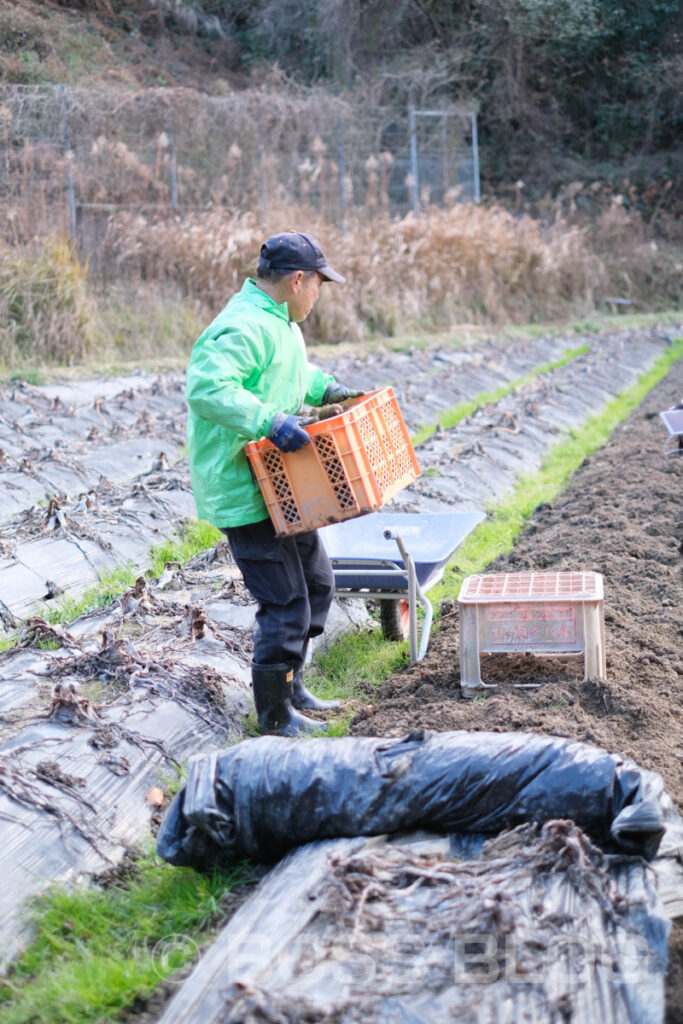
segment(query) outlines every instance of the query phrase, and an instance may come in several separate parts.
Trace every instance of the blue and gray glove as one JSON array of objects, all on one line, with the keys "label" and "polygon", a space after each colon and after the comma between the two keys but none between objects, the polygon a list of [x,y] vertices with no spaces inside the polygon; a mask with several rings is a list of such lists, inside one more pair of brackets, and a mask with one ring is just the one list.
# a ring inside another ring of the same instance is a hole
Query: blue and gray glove
[{"label": "blue and gray glove", "polygon": [[316,421],[311,418],[285,414],[281,412],[276,412],[268,434],[268,439],[280,450],[287,453],[298,451],[304,446],[310,443],[311,439],[309,435],[302,427]]},{"label": "blue and gray glove", "polygon": [[365,393],[360,390],[352,389],[338,383],[332,383],[327,386],[322,399],[321,405],[333,403],[338,403],[350,398],[359,397]]}]

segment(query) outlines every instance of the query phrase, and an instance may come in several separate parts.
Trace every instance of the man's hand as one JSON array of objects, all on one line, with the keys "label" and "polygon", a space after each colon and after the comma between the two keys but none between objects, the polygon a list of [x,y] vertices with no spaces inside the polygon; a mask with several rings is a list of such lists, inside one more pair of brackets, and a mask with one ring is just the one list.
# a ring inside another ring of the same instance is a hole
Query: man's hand
[{"label": "man's hand", "polygon": [[267,438],[280,450],[284,452],[295,452],[311,442],[311,437],[302,427],[316,421],[313,418],[299,417],[278,412],[274,418]]},{"label": "man's hand", "polygon": [[360,397],[364,392],[360,390],[355,390],[338,383],[332,383],[327,386],[322,399],[322,405],[342,402],[350,398]]}]

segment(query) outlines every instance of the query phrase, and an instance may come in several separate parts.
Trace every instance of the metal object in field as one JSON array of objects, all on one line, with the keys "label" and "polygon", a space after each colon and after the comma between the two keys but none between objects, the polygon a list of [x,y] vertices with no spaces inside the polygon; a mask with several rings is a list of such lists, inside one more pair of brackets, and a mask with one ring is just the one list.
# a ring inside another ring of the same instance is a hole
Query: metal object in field
[{"label": "metal object in field", "polygon": [[679,454],[683,455],[683,408],[675,408],[660,412],[660,416],[664,423],[668,431],[669,435],[665,446],[664,453],[668,455],[673,454]]},{"label": "metal object in field", "polygon": [[[422,660],[426,653],[433,614],[426,592],[442,579],[445,567],[455,551],[472,530],[485,518],[481,511],[443,514],[377,513],[325,527],[319,532],[333,566],[337,594],[384,601],[399,602],[407,600],[411,662]],[[425,615],[422,627],[418,632],[417,611],[418,602],[422,605]],[[394,540],[400,556],[391,558],[388,542]]]}]

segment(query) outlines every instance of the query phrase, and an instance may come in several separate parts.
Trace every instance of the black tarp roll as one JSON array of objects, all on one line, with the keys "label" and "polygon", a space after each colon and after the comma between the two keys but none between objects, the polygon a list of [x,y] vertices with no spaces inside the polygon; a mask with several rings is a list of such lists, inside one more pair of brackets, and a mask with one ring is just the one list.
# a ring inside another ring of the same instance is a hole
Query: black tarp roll
[{"label": "black tarp roll", "polygon": [[206,868],[214,864],[229,864],[246,857],[268,864],[277,861],[290,849],[317,839],[376,835],[422,828],[444,833],[494,833],[524,823],[570,818],[599,843],[652,859],[665,830],[657,799],[663,788],[659,777],[600,749],[568,740],[522,733],[432,732],[418,731],[396,740],[373,738],[291,739],[269,737],[247,740],[222,753],[191,759],[186,783],[169,808],[157,838],[158,855],[174,864]]}]

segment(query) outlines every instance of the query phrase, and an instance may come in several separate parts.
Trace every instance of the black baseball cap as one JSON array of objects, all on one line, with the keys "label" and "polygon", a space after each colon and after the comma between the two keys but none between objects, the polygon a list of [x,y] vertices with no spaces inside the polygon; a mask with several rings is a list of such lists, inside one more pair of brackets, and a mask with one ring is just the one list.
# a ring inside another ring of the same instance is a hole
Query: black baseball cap
[{"label": "black baseball cap", "polygon": [[284,232],[267,238],[260,251],[260,266],[287,273],[299,270],[316,270],[326,279],[342,284],[345,283],[345,278],[329,266],[320,245],[311,235],[298,232]]}]

